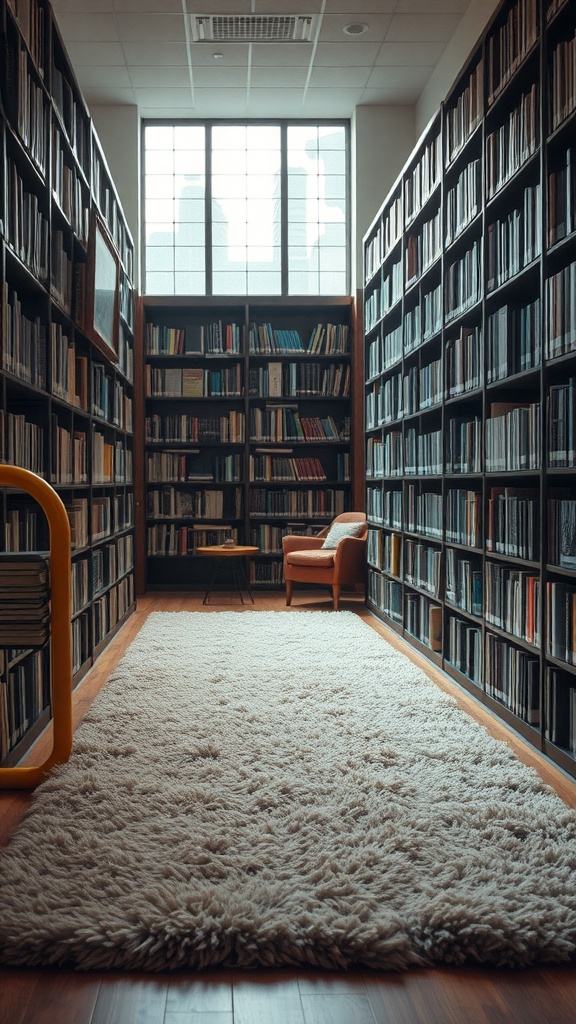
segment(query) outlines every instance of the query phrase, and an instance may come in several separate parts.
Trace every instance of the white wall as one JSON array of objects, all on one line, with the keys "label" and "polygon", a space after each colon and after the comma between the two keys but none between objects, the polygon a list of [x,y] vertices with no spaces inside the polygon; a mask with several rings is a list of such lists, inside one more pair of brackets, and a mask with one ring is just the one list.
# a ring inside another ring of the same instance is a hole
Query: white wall
[{"label": "white wall", "polygon": [[452,38],[446,47],[439,62],[433,71],[416,105],[416,137],[419,137],[442,103],[483,33],[486,26],[501,0],[471,0]]},{"label": "white wall", "polygon": [[353,198],[351,224],[352,247],[356,257],[352,270],[352,294],[362,286],[362,239],[403,167],[415,144],[415,109],[409,106],[366,106],[356,107],[351,127],[351,193]]},{"label": "white wall", "polygon": [[139,291],[139,269],[140,205],[140,121],[137,107],[133,105],[93,106],[90,110],[106,159],[111,174],[134,241],[135,251],[135,267],[134,271],[135,283]]}]

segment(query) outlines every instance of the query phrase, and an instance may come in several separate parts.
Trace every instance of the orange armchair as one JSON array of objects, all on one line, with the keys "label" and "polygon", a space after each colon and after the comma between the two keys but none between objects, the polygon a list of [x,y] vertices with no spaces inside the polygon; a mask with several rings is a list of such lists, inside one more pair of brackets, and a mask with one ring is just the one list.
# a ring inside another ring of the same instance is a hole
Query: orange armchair
[{"label": "orange armchair", "polygon": [[[338,610],[342,585],[362,584],[365,588],[366,576],[366,545],[368,529],[365,513],[351,512],[338,515],[329,527],[324,528],[318,535],[311,537],[288,535],[283,538],[283,563],[286,592],[286,605],[290,607],[294,582],[308,583],[326,585],[331,587],[334,610]],[[334,548],[322,548],[324,541],[334,523],[359,523],[363,524],[358,535],[343,537]]]}]

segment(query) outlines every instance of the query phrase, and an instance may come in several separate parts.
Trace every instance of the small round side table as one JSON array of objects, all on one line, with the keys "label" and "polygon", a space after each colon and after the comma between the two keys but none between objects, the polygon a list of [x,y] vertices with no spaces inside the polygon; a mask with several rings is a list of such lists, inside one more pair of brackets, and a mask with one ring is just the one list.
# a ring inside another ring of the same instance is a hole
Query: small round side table
[{"label": "small round side table", "polygon": [[209,546],[200,546],[195,549],[198,555],[213,558],[213,565],[210,580],[203,601],[203,605],[207,603],[209,597],[212,592],[217,574],[224,571],[227,564],[230,568],[233,582],[240,595],[242,604],[244,604],[243,590],[247,592],[254,605],[254,600],[247,575],[244,569],[243,559],[259,552],[259,547],[247,545],[213,545]]}]

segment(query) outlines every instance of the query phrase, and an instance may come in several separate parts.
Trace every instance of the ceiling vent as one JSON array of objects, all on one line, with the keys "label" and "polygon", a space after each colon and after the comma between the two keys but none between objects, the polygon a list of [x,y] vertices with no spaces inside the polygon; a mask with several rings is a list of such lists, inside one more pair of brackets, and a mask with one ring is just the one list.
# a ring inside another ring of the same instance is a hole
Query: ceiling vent
[{"label": "ceiling vent", "polygon": [[312,38],[314,16],[286,15],[191,15],[192,41],[197,42],[224,43],[229,42],[310,42]]}]

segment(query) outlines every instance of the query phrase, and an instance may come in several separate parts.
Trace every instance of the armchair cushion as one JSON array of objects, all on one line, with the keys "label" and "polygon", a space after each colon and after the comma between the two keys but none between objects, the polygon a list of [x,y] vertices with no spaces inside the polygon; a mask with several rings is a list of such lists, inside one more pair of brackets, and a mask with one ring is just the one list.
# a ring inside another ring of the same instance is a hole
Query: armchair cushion
[{"label": "armchair cushion", "polygon": [[356,537],[365,530],[365,522],[335,522],[330,528],[329,532],[322,545],[322,549],[335,549],[339,541],[345,537]]},{"label": "armchair cushion", "polygon": [[334,549],[311,549],[309,550],[299,550],[291,552],[286,555],[286,564],[293,565],[306,566],[310,568],[332,568],[334,565],[334,558],[335,554]]}]

